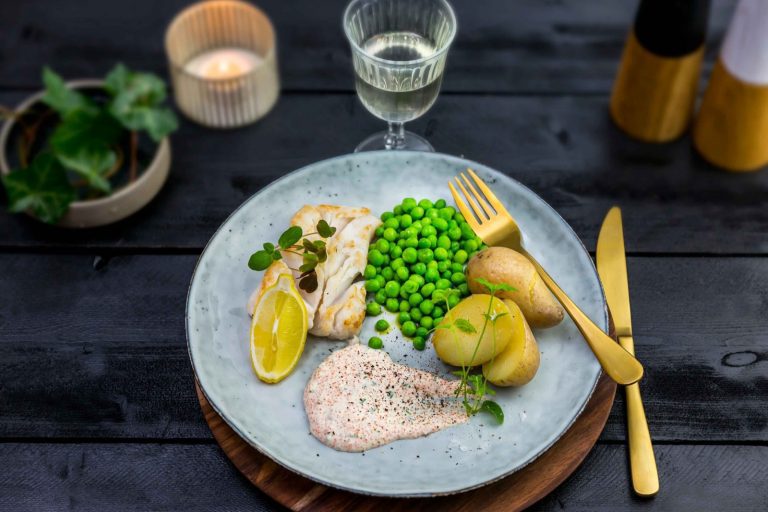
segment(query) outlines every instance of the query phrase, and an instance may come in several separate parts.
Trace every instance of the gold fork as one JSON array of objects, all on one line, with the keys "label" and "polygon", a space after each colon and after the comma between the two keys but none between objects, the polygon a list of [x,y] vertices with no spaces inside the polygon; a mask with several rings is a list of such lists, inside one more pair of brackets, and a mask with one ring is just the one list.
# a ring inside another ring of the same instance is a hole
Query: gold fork
[{"label": "gold fork", "polygon": [[607,375],[619,384],[628,385],[639,381],[643,374],[643,367],[637,360],[591,321],[557,284],[531,254],[526,251],[522,244],[522,234],[515,220],[489,188],[471,169],[466,169],[481,192],[482,196],[464,173],[454,179],[471,206],[471,211],[453,184],[449,182],[451,193],[462,215],[478,236],[489,246],[503,246],[514,250],[524,255],[534,266],[544,282],[572,319],[592,350]]}]

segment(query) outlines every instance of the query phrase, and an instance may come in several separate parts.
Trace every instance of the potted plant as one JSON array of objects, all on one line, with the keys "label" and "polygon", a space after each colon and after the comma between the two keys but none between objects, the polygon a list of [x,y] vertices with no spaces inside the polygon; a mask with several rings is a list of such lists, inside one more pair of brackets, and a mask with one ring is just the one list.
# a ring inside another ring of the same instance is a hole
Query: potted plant
[{"label": "potted plant", "polygon": [[178,128],[178,121],[172,110],[163,105],[166,95],[165,83],[155,75],[131,71],[119,63],[103,80],[85,80],[65,83],[60,76],[47,68],[43,71],[44,90],[23,103],[14,111],[3,109],[8,119],[0,133],[0,169],[10,212],[27,212],[43,222],[68,227],[90,227],[108,224],[129,216],[147,204],[158,192],[166,180],[170,166],[170,147],[167,136]]}]

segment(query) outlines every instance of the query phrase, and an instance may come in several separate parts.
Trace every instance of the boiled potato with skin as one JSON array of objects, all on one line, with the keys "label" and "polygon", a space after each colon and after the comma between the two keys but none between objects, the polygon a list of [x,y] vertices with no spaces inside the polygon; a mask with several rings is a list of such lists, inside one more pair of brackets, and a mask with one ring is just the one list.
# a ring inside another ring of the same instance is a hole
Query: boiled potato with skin
[{"label": "boiled potato with skin", "polygon": [[515,291],[500,291],[495,296],[505,299],[511,299],[519,306],[530,326],[537,328],[551,327],[560,323],[564,316],[564,311],[560,304],[556,301],[532,264],[525,256],[511,249],[500,247],[490,247],[480,252],[470,260],[467,266],[467,279],[471,293],[487,293],[487,289],[476,280],[482,278],[493,284],[506,284],[515,288]]},{"label": "boiled potato with skin", "polygon": [[[445,363],[456,366],[476,366],[487,362],[504,350],[508,343],[513,330],[513,321],[509,314],[509,308],[499,299],[486,294],[475,294],[464,299],[446,314],[441,325],[453,325],[450,329],[442,328],[436,329],[433,338],[433,344],[438,357]],[[490,312],[491,318],[500,315],[493,324],[489,322],[481,340],[480,335],[488,310],[491,299],[493,300]],[[457,325],[456,321],[461,319],[468,321],[476,332],[465,332]],[[476,347],[477,351],[472,357]]]},{"label": "boiled potato with skin", "polygon": [[507,299],[503,301],[508,308],[514,324],[510,340],[505,349],[490,361],[483,365],[483,373],[489,382],[498,386],[521,386],[531,381],[535,375],[540,365],[540,354],[533,334],[521,310],[515,302]]}]

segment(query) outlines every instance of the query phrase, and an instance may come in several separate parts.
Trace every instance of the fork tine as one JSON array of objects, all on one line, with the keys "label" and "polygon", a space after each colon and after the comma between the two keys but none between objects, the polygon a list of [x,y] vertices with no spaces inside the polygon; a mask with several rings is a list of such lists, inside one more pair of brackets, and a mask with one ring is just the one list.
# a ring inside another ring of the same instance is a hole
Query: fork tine
[{"label": "fork tine", "polygon": [[482,207],[489,219],[494,217],[496,214],[488,205],[487,200],[483,198],[479,192],[475,188],[466,176],[461,172],[461,177],[464,181],[469,189],[475,197],[477,201]]},{"label": "fork tine", "polygon": [[481,178],[479,178],[471,168],[467,168],[468,172],[476,183],[483,193],[486,199],[493,207],[498,213],[507,213],[507,210]]},{"label": "fork tine", "polygon": [[465,197],[469,203],[477,217],[478,220],[481,224],[485,221],[490,219],[485,216],[479,206],[474,199],[469,193],[461,181],[457,176],[455,179],[459,187],[462,191]]},{"label": "fork tine", "polygon": [[450,180],[448,184],[450,189],[454,200],[459,210],[464,217],[466,221],[475,232],[479,231],[480,226],[471,211],[462,198]]}]

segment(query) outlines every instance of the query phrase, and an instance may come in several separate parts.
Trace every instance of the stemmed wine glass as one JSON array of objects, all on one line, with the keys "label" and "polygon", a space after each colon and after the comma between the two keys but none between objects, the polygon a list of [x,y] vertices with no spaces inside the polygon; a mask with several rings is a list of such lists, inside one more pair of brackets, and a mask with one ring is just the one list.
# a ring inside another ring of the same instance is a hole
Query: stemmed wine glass
[{"label": "stemmed wine glass", "polygon": [[353,0],[346,9],[343,19],[344,30],[351,46],[357,93],[364,106],[375,116],[388,122],[388,130],[371,135],[357,147],[356,151],[387,149],[434,150],[427,140],[404,129],[404,123],[420,117],[434,104],[439,92],[447,54],[456,33],[457,22],[452,8],[446,0]]}]

